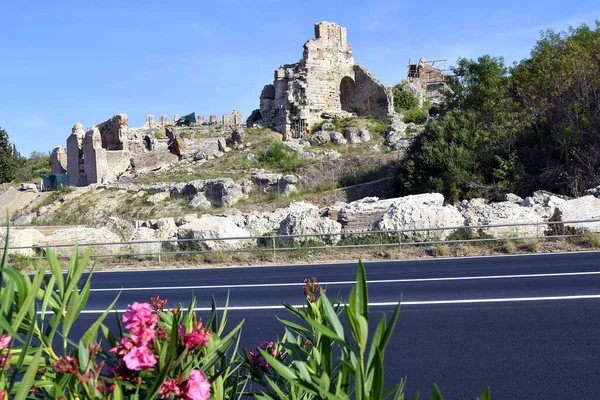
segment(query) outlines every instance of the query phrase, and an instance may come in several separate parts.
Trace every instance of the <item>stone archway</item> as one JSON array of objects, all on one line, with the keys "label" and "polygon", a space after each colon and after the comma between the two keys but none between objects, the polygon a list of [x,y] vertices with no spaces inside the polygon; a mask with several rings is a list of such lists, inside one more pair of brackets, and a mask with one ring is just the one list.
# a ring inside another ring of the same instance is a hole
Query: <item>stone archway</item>
[{"label": "stone archway", "polygon": [[354,101],[355,97],[355,83],[353,79],[347,76],[341,80],[340,85],[340,96],[341,110],[349,112],[356,112],[357,108]]}]

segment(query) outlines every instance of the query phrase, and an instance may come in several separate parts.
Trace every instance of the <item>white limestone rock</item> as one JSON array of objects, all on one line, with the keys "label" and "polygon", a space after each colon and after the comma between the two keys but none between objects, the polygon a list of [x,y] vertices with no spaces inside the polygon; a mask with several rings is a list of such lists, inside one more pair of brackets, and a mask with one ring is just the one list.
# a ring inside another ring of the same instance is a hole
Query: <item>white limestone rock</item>
[{"label": "white limestone rock", "polygon": [[[150,243],[139,243],[130,245],[131,251],[132,253],[144,258],[149,257],[153,257],[153,255],[160,253],[162,246],[160,242],[154,242]],[[134,229],[132,240],[134,242],[157,241],[156,231],[150,228],[142,227],[143,228]]]},{"label": "white limestone rock", "polygon": [[[233,219],[227,216],[216,216],[205,214],[199,218],[179,227],[177,235],[179,239],[215,239],[237,237],[247,237],[252,236],[249,231],[238,226]],[[236,239],[232,240],[211,240],[195,242],[189,242],[179,241],[180,248],[201,248],[213,250],[228,250],[239,249],[253,245],[255,242],[248,239]]]},{"label": "white limestone rock", "polygon": [[[600,219],[600,199],[592,195],[588,195],[583,197],[566,201],[556,206],[558,220],[563,221],[574,221],[583,220]],[[600,232],[600,222],[590,222],[577,224],[567,223],[564,226],[580,229],[584,229],[595,232]]]},{"label": "white limestone rock", "polygon": [[[35,229],[29,228],[23,229],[11,228],[9,234],[9,247],[31,247],[36,246],[39,241],[45,236],[42,233]],[[19,255],[27,257],[32,257],[36,255],[36,250],[30,248],[28,249],[17,249],[9,250],[9,255]],[[0,245],[3,250],[6,240],[6,228],[0,228]]]},{"label": "white limestone rock", "polygon": [[[456,227],[464,225],[464,218],[458,210],[452,206],[445,206],[429,204],[421,204],[410,201],[393,203],[383,216],[379,220],[376,225],[376,230],[405,230],[414,229],[433,228]],[[445,240],[457,229],[444,229],[446,230],[424,231],[411,231],[402,233],[403,240],[417,241],[436,240]]]},{"label": "white limestone rock", "polygon": [[[472,199],[468,201],[464,200],[456,206],[465,219],[465,226],[481,226],[501,224],[538,223],[545,221],[549,215],[549,209],[545,209],[539,206],[525,207],[508,201],[496,203],[487,204],[484,199]],[[543,225],[536,226],[533,225],[529,226],[483,228],[482,232],[497,238],[510,237],[533,237],[542,236],[547,226]]]},{"label": "white limestone rock", "polygon": [[[56,230],[51,235],[41,238],[36,244],[41,247],[46,247],[46,245],[71,245],[80,244],[79,249],[81,253],[85,252],[89,247],[80,245],[91,243],[113,243],[122,241],[121,237],[106,227],[95,228],[83,227],[75,227]],[[92,245],[92,253],[113,254],[117,254],[122,250],[119,245],[109,245],[105,246],[99,245]],[[68,256],[72,254],[72,247],[51,247],[52,251],[61,256]]]}]

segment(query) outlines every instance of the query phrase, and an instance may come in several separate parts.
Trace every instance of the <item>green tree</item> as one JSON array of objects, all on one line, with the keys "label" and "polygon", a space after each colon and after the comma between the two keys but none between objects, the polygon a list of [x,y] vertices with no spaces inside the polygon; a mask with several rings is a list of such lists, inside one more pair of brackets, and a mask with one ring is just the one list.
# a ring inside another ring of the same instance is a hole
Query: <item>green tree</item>
[{"label": "green tree", "polygon": [[515,100],[518,104],[519,118],[523,123],[518,145],[518,156],[524,173],[523,192],[542,188],[567,195],[580,195],[584,189],[600,185],[600,22],[597,20],[595,30],[585,25],[560,33],[550,30],[544,32],[528,58],[512,67]]},{"label": "green tree", "polygon": [[51,173],[50,156],[47,154],[40,152],[35,151],[30,154],[30,157],[22,162],[17,172],[16,177],[21,181],[31,181],[40,179],[40,174],[47,173]]},{"label": "green tree", "polygon": [[17,170],[19,166],[20,157],[14,145],[10,143],[8,133],[4,129],[0,128],[0,183],[10,182],[15,179]]}]

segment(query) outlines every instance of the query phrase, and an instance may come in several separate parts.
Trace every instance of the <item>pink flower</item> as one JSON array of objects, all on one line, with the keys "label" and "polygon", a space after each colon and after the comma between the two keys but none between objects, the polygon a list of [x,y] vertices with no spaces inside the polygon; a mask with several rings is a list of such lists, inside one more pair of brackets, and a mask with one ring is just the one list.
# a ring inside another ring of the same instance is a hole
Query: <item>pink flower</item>
[{"label": "pink flower", "polygon": [[188,382],[185,387],[185,393],[186,399],[191,400],[207,400],[210,396],[210,390],[211,386],[210,382],[206,378],[204,372],[197,370],[192,370],[190,373],[190,378]]},{"label": "pink flower", "polygon": [[156,333],[154,329],[146,327],[145,325],[137,325],[130,328],[130,337],[138,346],[145,345],[152,340],[156,338]]},{"label": "pink flower", "polygon": [[139,347],[135,347],[127,354],[123,357],[123,361],[124,361],[128,369],[133,371],[137,371],[141,369],[148,369],[156,364],[156,357],[150,353],[147,346],[141,346]]},{"label": "pink flower", "polygon": [[191,333],[185,335],[185,327],[181,324],[179,328],[180,335],[182,335],[184,340],[185,346],[189,348],[205,345],[209,340],[212,334],[210,330],[203,328],[202,321],[196,325]]},{"label": "pink flower", "polygon": [[108,351],[114,354],[121,355],[125,355],[129,353],[134,346],[134,344],[129,341],[128,338],[125,337],[121,339],[121,345],[112,348]]},{"label": "pink flower", "polygon": [[9,335],[5,333],[0,338],[0,351],[1,351],[7,348],[10,343],[12,339],[13,338]]},{"label": "pink flower", "polygon": [[142,303],[134,302],[133,304],[129,305],[127,310],[123,317],[123,322],[127,324],[125,327],[130,330],[133,326],[143,325],[151,329],[155,327],[158,320],[157,316],[152,314],[153,308],[149,303]]},{"label": "pink flower", "polygon": [[175,396],[179,396],[181,392],[181,390],[174,379],[167,379],[169,380],[165,380],[159,392],[159,394],[164,395],[162,396],[168,397],[172,392]]},{"label": "pink flower", "polygon": [[7,398],[6,395],[6,390],[2,390],[1,392],[0,390],[0,400],[5,400]]}]

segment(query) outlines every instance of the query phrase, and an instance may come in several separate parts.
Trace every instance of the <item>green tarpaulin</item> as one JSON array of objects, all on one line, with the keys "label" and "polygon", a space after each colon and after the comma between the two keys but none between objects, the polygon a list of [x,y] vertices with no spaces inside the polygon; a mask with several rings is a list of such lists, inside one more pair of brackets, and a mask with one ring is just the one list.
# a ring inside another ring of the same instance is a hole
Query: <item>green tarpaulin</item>
[{"label": "green tarpaulin", "polygon": [[43,188],[46,190],[53,190],[57,189],[62,186],[69,186],[70,182],[69,181],[69,176],[65,174],[39,174],[42,180]]},{"label": "green tarpaulin", "polygon": [[196,123],[196,119],[195,112],[192,113],[187,115],[186,115],[180,118],[176,121],[176,125],[186,125],[188,126]]}]

